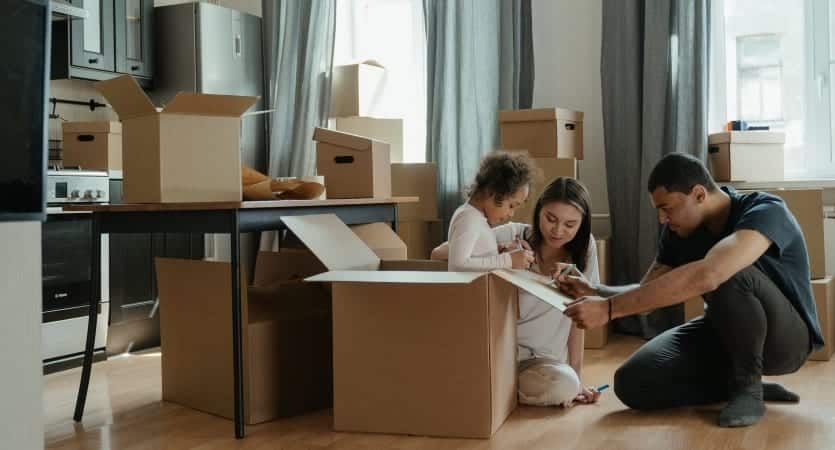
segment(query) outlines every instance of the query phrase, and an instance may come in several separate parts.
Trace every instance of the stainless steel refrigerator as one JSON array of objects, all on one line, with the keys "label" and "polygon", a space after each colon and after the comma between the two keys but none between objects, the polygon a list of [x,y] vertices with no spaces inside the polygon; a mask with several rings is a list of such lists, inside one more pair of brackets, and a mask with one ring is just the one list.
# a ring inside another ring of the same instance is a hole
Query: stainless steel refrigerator
[{"label": "stainless steel refrigerator", "polygon": [[[155,30],[156,34],[154,88],[150,95],[157,105],[163,105],[181,91],[214,94],[258,96],[259,100],[248,112],[264,110],[264,96],[261,18],[236,10],[201,2],[155,7]],[[265,136],[265,114],[242,117],[241,140],[242,163],[265,173],[267,169],[267,152]],[[230,252],[229,235],[207,235],[205,241],[205,256],[210,259],[229,261]],[[241,260],[253,268],[256,245],[255,236],[243,235],[241,243]]]},{"label": "stainless steel refrigerator", "polygon": [[[263,110],[263,76],[261,18],[235,10],[207,3],[199,2],[159,7],[155,8],[156,59],[155,63],[154,86],[151,96],[157,105],[163,105],[181,91],[215,94],[259,96],[259,100],[250,111]],[[258,170],[266,171],[266,151],[264,123],[264,115],[255,115],[242,118],[241,150],[243,163]]]}]

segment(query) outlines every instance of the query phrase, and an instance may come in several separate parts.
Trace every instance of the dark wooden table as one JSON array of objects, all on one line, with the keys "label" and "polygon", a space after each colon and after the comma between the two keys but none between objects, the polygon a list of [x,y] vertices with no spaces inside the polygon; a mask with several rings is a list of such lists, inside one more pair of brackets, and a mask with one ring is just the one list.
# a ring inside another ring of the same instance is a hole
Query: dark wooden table
[{"label": "dark wooden table", "polygon": [[142,204],[108,204],[70,205],[63,208],[68,211],[90,211],[93,217],[92,282],[93,287],[90,300],[88,326],[82,372],[74,416],[74,421],[81,421],[83,415],[90,378],[96,329],[96,317],[101,297],[100,269],[101,265],[101,234],[169,232],[174,233],[229,233],[231,238],[231,254],[230,275],[232,282],[232,309],[234,420],[235,437],[241,438],[245,436],[244,415],[242,333],[240,287],[240,234],[284,229],[281,217],[322,214],[334,214],[348,225],[378,222],[389,222],[396,229],[398,203],[418,202],[418,197],[395,197],[379,199],[290,200],[202,203]]}]

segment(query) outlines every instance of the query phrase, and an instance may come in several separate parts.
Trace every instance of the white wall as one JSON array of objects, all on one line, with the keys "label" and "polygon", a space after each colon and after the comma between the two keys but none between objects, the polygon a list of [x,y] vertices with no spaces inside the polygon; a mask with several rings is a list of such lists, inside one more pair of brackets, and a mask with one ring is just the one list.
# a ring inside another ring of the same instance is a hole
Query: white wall
[{"label": "white wall", "polygon": [[556,106],[584,112],[584,160],[580,162],[580,179],[589,188],[592,199],[592,209],[594,213],[608,213],[609,209],[606,182],[600,77],[600,50],[601,42],[602,0],[532,0],[534,54],[535,60],[535,84],[533,107],[545,107]]},{"label": "white wall", "polygon": [[0,317],[0,400],[0,440],[2,448],[26,450],[43,448],[44,435],[43,428],[41,338],[41,225],[37,222],[9,222],[0,224],[0,303],[4,309]]}]

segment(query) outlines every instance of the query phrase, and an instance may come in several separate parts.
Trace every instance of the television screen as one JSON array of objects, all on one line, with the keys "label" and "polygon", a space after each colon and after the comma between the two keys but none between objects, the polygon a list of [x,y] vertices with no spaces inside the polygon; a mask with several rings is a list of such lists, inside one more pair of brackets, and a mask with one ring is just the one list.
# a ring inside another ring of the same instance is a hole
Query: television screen
[{"label": "television screen", "polygon": [[21,220],[43,220],[45,211],[46,144],[50,22],[49,0],[0,0],[0,54],[7,55],[0,60],[0,221]]}]

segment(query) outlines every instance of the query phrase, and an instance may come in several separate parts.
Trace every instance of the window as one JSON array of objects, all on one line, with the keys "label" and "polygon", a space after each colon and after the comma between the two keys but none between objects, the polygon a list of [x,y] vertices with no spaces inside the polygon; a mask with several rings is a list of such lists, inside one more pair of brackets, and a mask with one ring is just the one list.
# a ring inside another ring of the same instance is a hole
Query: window
[{"label": "window", "polygon": [[786,136],[785,153],[786,178],[835,178],[835,163],[831,143],[835,134],[832,121],[835,99],[831,98],[830,81],[835,74],[835,51],[830,55],[830,42],[835,42],[830,23],[835,23],[835,0],[713,0],[712,5],[711,31],[710,132],[720,131],[727,120],[744,120],[751,125],[768,125],[771,130],[784,132]]},{"label": "window", "polygon": [[383,80],[382,93],[372,107],[373,116],[380,118],[399,118],[403,120],[403,162],[425,162],[426,114],[426,50],[422,0],[337,0],[335,47],[334,52],[334,65],[348,64],[368,60],[375,60],[385,67],[386,72]]},{"label": "window", "polygon": [[737,103],[739,107],[739,117],[750,123],[767,123],[777,126],[782,126],[782,73],[781,40],[778,34],[767,34],[765,35],[749,35],[737,37],[737,59],[736,64],[738,88],[737,93]]}]

